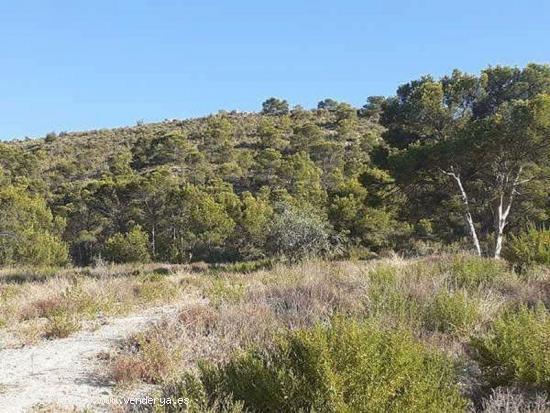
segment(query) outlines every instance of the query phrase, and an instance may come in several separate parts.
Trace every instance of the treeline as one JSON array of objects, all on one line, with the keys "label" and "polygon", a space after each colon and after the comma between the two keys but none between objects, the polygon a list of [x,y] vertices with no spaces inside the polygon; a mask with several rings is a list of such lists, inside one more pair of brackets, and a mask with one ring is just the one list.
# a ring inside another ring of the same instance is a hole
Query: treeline
[{"label": "treeline", "polygon": [[205,118],[149,124],[138,123],[135,127],[77,133],[52,133],[40,140],[14,141],[0,144],[0,264],[87,264],[103,260],[117,262],[156,260],[173,262],[253,260],[281,255],[293,260],[309,254],[366,257],[392,250],[416,255],[452,248],[470,248],[482,255],[500,255],[508,233],[520,233],[528,227],[543,228],[550,212],[549,188],[550,142],[550,66],[531,64],[524,68],[492,67],[475,76],[456,71],[438,80],[427,76],[398,87],[396,97],[370,97],[362,109],[326,98],[316,109],[290,108],[286,101],[272,98],[264,102],[261,113],[222,112]]}]

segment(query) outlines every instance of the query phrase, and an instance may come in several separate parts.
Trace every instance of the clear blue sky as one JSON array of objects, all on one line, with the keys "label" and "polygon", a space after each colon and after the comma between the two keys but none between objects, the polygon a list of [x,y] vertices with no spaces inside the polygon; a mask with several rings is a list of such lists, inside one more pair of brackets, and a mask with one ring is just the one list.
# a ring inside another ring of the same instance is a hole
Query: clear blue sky
[{"label": "clear blue sky", "polygon": [[542,63],[550,61],[550,2],[527,0],[456,1],[280,0],[271,2],[246,0],[219,1],[131,0],[19,0],[0,2],[0,139],[43,135],[50,131],[78,130],[134,124],[138,120],[150,121],[198,116],[224,109],[257,110],[265,98],[275,96],[288,99],[290,103],[311,107],[323,98],[330,97],[361,106],[369,95],[390,95],[399,84],[428,73],[439,76],[457,68],[474,73],[490,64],[523,65],[532,61]]}]

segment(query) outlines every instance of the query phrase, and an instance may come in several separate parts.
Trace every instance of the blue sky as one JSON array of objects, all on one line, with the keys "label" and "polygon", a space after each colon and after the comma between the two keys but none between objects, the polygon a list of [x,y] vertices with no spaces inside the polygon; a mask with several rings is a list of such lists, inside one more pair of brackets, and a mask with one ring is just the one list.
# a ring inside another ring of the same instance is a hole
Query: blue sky
[{"label": "blue sky", "polygon": [[257,110],[268,96],[287,98],[290,103],[311,107],[326,96],[361,106],[369,95],[390,95],[402,83],[428,73],[440,76],[456,68],[475,73],[490,64],[524,65],[529,62],[550,62],[550,1],[436,1],[282,0],[271,2],[251,1],[100,0],[78,1],[19,0],[0,2],[0,139],[41,136],[50,131],[64,131],[130,125],[139,120],[151,121],[198,116],[224,109]]}]

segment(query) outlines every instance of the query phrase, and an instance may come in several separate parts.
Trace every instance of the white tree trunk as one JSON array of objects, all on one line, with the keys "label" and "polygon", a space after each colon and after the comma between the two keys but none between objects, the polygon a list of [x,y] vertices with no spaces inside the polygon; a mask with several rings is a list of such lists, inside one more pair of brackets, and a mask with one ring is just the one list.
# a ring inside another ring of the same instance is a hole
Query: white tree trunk
[{"label": "white tree trunk", "polygon": [[465,216],[471,235],[474,246],[478,255],[481,256],[482,254],[481,248],[475,227],[472,215],[470,211],[468,198],[466,192],[464,188],[459,174],[456,174],[452,167],[450,172],[442,171],[446,174],[454,178],[457,184],[460,191],[463,202],[465,206],[466,211]]},{"label": "white tree trunk", "polygon": [[501,254],[502,247],[503,241],[503,232],[505,227],[507,223],[507,219],[511,208],[511,204],[512,198],[506,208],[504,206],[504,198],[501,194],[498,210],[498,219],[496,231],[496,242],[495,247],[494,258],[499,259]]},{"label": "white tree trunk", "polygon": [[494,258],[499,259],[501,254],[504,236],[504,230],[508,222],[507,220],[510,212],[514,197],[517,192],[517,188],[520,184],[520,178],[523,168],[520,167],[511,186],[507,205],[505,205],[505,198],[504,194],[509,181],[509,175],[506,176],[504,180],[505,184],[500,196],[500,199],[498,209],[498,218],[496,222],[496,241],[495,245]]},{"label": "white tree trunk", "polygon": [[152,230],[152,248],[153,258],[156,258],[156,235],[155,226],[153,223]]}]

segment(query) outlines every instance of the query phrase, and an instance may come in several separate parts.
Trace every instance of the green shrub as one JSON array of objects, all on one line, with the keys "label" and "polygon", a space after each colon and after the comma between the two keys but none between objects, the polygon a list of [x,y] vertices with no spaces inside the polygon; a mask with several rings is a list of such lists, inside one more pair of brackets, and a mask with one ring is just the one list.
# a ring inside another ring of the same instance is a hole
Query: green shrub
[{"label": "green shrub", "polygon": [[138,225],[125,234],[116,233],[106,241],[104,253],[107,260],[117,263],[142,262],[149,262],[150,260],[148,235]]},{"label": "green shrub", "polygon": [[451,412],[464,411],[466,403],[459,393],[452,367],[448,360],[438,353],[428,351],[406,331],[384,331],[372,323],[360,323],[337,319],[331,328],[318,327],[311,329],[288,333],[270,350],[251,350],[233,359],[224,365],[201,365],[198,377],[187,375],[177,384],[169,387],[166,397],[190,397],[194,411],[206,411],[214,401],[232,395],[234,401],[242,402],[246,411],[261,412]]},{"label": "green shrub", "polygon": [[174,283],[163,276],[153,273],[140,277],[138,284],[134,286],[134,294],[143,302],[167,301],[177,296],[178,290]]},{"label": "green shrub", "polygon": [[503,256],[509,261],[522,267],[526,267],[538,264],[543,265],[550,265],[550,229],[542,229],[538,230],[535,226],[530,226],[527,231],[516,236],[512,236],[506,243]]},{"label": "green shrub", "polygon": [[482,337],[474,338],[471,343],[474,350],[474,358],[479,362],[487,382],[492,386],[517,384],[522,385],[533,385],[550,391],[550,315],[542,306],[532,310],[523,307],[518,313],[506,313],[496,321],[490,333]]},{"label": "green shrub", "polygon": [[60,311],[48,317],[48,323],[45,328],[44,337],[49,338],[64,338],[79,330],[80,330],[80,324],[76,317],[72,314],[65,312]]},{"label": "green shrub", "polygon": [[255,272],[261,270],[268,270],[272,268],[275,261],[272,259],[258,259],[260,260],[249,261],[245,261],[237,262],[226,264],[215,264],[210,267],[210,270],[215,273],[216,272],[225,272],[246,273],[250,273]]},{"label": "green shrub", "polygon": [[398,268],[387,264],[383,264],[375,267],[369,273],[368,304],[369,311],[372,316],[384,318],[389,316],[394,321],[411,325],[417,321],[419,310],[419,304],[415,301],[410,299],[403,287],[399,282],[397,274]]},{"label": "green shrub", "polygon": [[68,261],[68,246],[56,236],[48,232],[40,232],[29,230],[23,233],[15,251],[15,259],[17,263],[38,266],[64,266]]},{"label": "green shrub", "polygon": [[487,258],[470,255],[454,255],[449,263],[445,260],[441,261],[442,268],[442,272],[447,270],[450,274],[450,282],[455,286],[460,287],[473,288],[481,285],[490,283],[507,272],[506,263],[501,260],[497,260],[492,258]]},{"label": "green shrub", "polygon": [[0,265],[11,264],[19,264],[35,266],[58,266],[66,264],[68,260],[68,246],[60,240],[60,236],[65,226],[65,221],[60,218],[55,218],[44,199],[31,193],[25,186],[8,186],[0,186]]},{"label": "green shrub", "polygon": [[231,303],[238,303],[244,298],[246,291],[246,286],[241,282],[223,277],[213,277],[211,283],[205,290],[205,294],[209,299],[213,306],[217,307],[224,302]]},{"label": "green shrub", "polygon": [[269,253],[275,256],[284,256],[288,258],[292,261],[296,261],[306,257],[319,256],[331,253],[333,249],[330,238],[330,234],[328,224],[319,217],[315,215],[284,204],[281,212],[277,214],[268,236],[268,247]]},{"label": "green shrub", "polygon": [[470,330],[476,323],[480,316],[480,310],[477,302],[467,296],[465,292],[461,291],[452,293],[445,290],[438,292],[428,305],[424,317],[424,325],[429,329],[445,333],[460,334],[468,334]]}]

